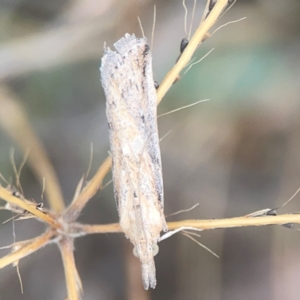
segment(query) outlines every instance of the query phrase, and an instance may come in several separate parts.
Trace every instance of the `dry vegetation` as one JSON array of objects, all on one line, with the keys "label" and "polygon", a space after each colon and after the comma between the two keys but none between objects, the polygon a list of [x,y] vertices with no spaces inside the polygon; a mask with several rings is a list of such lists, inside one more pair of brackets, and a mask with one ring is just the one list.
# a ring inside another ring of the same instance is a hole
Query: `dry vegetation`
[{"label": "dry vegetation", "polygon": [[[25,113],[16,96],[3,84],[0,89],[0,124],[6,132],[25,154],[30,149],[27,162],[40,180],[42,186],[46,177],[45,194],[49,202],[50,210],[42,208],[36,203],[24,197],[19,189],[18,180],[16,185],[17,189],[9,185],[0,187],[0,198],[6,202],[4,208],[17,214],[16,218],[32,217],[47,225],[44,234],[31,239],[9,245],[11,252],[0,259],[0,269],[12,264],[17,265],[20,260],[41,248],[53,243],[57,244],[61,254],[64,266],[68,299],[73,300],[80,299],[83,291],[80,276],[77,271],[74,255],[74,240],[79,237],[90,234],[111,233],[117,233],[121,232],[119,224],[105,224],[93,225],[77,223],[77,219],[82,210],[88,202],[102,187],[103,180],[111,168],[111,157],[107,157],[91,180],[83,176],[77,187],[73,200],[70,205],[66,207],[55,172],[49,161],[46,152],[31,127]],[[300,214],[289,214],[277,215],[271,208],[245,216],[224,219],[204,220],[186,220],[168,223],[169,230],[177,230],[181,228],[194,228],[200,231],[221,228],[227,228],[249,226],[261,226],[274,224],[292,227],[295,224],[300,224]],[[218,0],[208,16],[200,24],[176,64],[165,77],[157,92],[159,103],[190,60],[195,50],[199,46],[228,4],[226,0]],[[22,133],[16,129],[23,128]],[[79,35],[75,31],[74,36]],[[20,73],[26,70],[19,70]],[[17,170],[16,175],[20,175]]]}]

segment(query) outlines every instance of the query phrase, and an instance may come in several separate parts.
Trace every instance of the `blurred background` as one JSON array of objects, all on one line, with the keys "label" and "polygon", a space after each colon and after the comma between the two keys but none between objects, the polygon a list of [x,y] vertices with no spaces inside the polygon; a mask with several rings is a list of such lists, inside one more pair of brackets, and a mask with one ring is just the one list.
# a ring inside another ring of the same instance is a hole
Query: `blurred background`
[{"label": "blurred background", "polygon": [[[208,98],[212,100],[158,119],[160,137],[172,132],[161,142],[164,182],[166,215],[199,204],[194,210],[167,219],[170,220],[223,218],[244,215],[261,209],[279,207],[300,187],[300,0],[240,0],[213,28],[244,17],[248,19],[221,29],[201,46],[195,54],[196,61],[213,48],[213,52],[200,63],[196,65],[171,88],[159,106],[158,114]],[[110,46],[127,32],[142,36],[137,17],[141,18],[145,34],[150,41],[154,4],[157,10],[155,35],[152,50],[155,81],[161,82],[178,57],[180,41],[186,36],[184,29],[184,11],[181,0],[129,0],[125,1],[109,0],[59,0],[46,1],[28,0],[0,0],[0,83],[25,109],[32,126],[46,148],[57,174],[67,203],[71,201],[77,184],[89,163],[91,142],[94,148],[92,175],[108,155],[109,147],[104,95],[100,81],[99,68],[104,42]],[[84,288],[84,299],[184,299],[223,300],[258,299],[287,300],[297,299],[299,294],[300,261],[299,257],[300,235],[299,231],[277,226],[208,231],[201,234],[200,241],[219,255],[218,259],[183,235],[178,234],[160,243],[160,252],[156,259],[158,285],[155,290],[146,292],[142,290],[139,261],[132,256],[132,246],[123,234],[93,235],[76,240],[75,257]],[[24,295],[21,291],[15,267],[7,267],[0,271],[0,299],[64,299],[66,293],[63,269],[59,251],[53,244],[20,261],[20,272],[23,280]],[[80,216],[80,220],[85,223],[101,224],[119,222],[111,184],[91,200]],[[16,163],[20,164],[23,155],[5,130],[0,129],[0,172],[8,179],[15,177],[8,153],[14,147]],[[21,181],[26,197],[41,202],[41,188],[29,167],[24,166]],[[44,231],[44,226],[35,220],[16,221],[16,239],[21,240],[31,238]],[[12,222],[0,226],[0,247],[13,242]],[[298,212],[300,207],[300,195],[278,212]],[[206,1],[198,0],[193,30],[198,26]],[[1,223],[11,216],[10,212],[0,211]],[[187,0],[187,6],[191,15],[193,0]],[[137,286],[129,285],[131,275]],[[1,114],[6,113],[5,107],[0,107]],[[23,128],[15,128],[21,135]],[[110,173],[106,178],[106,183],[111,177]]]}]

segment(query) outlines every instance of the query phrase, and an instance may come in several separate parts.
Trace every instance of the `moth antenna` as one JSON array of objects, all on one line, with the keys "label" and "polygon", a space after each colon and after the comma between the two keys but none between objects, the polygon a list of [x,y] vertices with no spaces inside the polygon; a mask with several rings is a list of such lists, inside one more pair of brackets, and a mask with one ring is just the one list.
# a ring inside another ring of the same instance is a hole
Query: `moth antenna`
[{"label": "moth antenna", "polygon": [[145,38],[144,30],[142,24],[140,17],[138,15],[138,20],[141,31],[143,38]]},{"label": "moth antenna", "polygon": [[199,63],[203,60],[216,49],[214,48],[213,48],[201,58],[197,61],[189,65],[190,66],[186,69],[188,70],[185,70],[184,74],[185,74],[195,65]]},{"label": "moth antenna", "polygon": [[206,246],[205,245],[201,243],[197,240],[188,234],[186,233],[182,233],[182,235],[184,235],[189,238],[197,244],[209,252],[216,257],[219,258],[219,256],[214,252]]},{"label": "moth antenna", "polygon": [[194,209],[195,208],[200,204],[198,203],[197,203],[191,207],[187,209],[180,210],[176,212],[172,213],[168,215],[165,216],[168,217],[180,214],[181,213],[188,212]]},{"label": "moth antenna", "polygon": [[185,0],[183,0],[182,3],[183,6],[185,11],[184,20],[184,31],[186,36],[188,35],[187,28],[187,22],[188,10],[186,6]]},{"label": "moth antenna", "polygon": [[220,26],[216,29],[215,29],[211,35],[210,36],[210,37],[214,35],[216,32],[225,27],[228,25],[236,23],[246,19],[248,17],[242,17],[244,18],[240,18],[240,19],[228,22]]},{"label": "moth antenna", "polygon": [[192,13],[192,17],[191,19],[189,31],[188,39],[189,41],[191,36],[192,30],[192,28],[194,19],[195,13],[197,2],[197,0],[194,0],[193,10]]},{"label": "moth antenna", "polygon": [[156,5],[154,5],[153,18],[152,32],[151,35],[151,45],[150,47],[153,52],[154,35],[156,23]]},{"label": "moth antenna", "polygon": [[158,116],[157,118],[167,115],[168,115],[181,110],[186,108],[191,107],[200,103],[210,101],[210,99],[204,99],[188,105],[175,109],[166,113],[164,113]]}]

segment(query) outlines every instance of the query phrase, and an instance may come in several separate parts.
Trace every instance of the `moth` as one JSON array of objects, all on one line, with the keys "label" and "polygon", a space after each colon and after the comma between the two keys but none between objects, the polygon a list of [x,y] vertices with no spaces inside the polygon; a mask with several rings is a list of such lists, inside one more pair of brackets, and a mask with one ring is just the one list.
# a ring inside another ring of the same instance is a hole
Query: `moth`
[{"label": "moth", "polygon": [[115,199],[117,204],[121,229],[134,245],[133,253],[139,258],[141,263],[143,284],[145,289],[156,287],[156,274],[154,258],[158,251],[157,243],[162,230],[167,232],[167,227],[163,210],[164,202],[161,158],[157,125],[157,101],[155,85],[152,70],[152,58],[149,46],[145,38],[137,38],[133,35],[127,34],[114,44],[115,52],[106,47],[100,69],[102,83],[106,97],[106,112],[108,123],[112,161],[112,169]]}]

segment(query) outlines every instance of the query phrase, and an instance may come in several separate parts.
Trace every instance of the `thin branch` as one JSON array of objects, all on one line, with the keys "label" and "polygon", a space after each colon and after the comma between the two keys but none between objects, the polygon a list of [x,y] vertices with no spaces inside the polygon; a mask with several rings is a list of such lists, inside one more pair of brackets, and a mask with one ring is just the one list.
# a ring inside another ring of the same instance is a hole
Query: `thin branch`
[{"label": "thin branch", "polygon": [[295,223],[300,224],[300,214],[282,214],[284,215],[272,216],[250,217],[243,216],[241,217],[232,218],[209,220],[187,220],[175,222],[169,222],[168,225],[169,230],[173,230],[182,227],[190,227],[197,228],[203,230],[220,229],[240,227],[254,226],[277,225],[282,225],[290,223]]},{"label": "thin branch", "polygon": [[95,194],[98,190],[99,188],[102,184],[104,178],[108,172],[110,170],[112,161],[110,156],[105,159],[105,160],[99,168],[97,172],[91,180],[78,196],[71,204],[67,210],[65,214],[65,220],[70,221],[74,221],[79,215],[81,211],[87,203]]},{"label": "thin branch", "polygon": [[[194,229],[198,229],[202,231],[207,230],[232,228],[252,226],[280,225],[290,224],[291,223],[300,224],[300,214],[282,214],[284,215],[272,216],[250,217],[244,216],[240,217],[220,219],[200,220],[186,220],[175,222],[168,222],[167,224],[169,230],[174,230],[182,228]],[[77,231],[77,235],[80,236],[88,234],[105,233],[117,233],[122,232],[120,225],[116,223],[112,224],[100,225],[84,225],[78,224],[76,225]]]},{"label": "thin branch", "polygon": [[157,102],[159,103],[172,85],[178,76],[181,71],[186,65],[190,60],[192,56],[199,44],[203,39],[205,35],[209,30],[215,23],[225,7],[228,3],[228,0],[218,0],[214,7],[208,16],[198,28],[180,57],[178,61],[173,68],[169,71],[167,75],[164,79],[162,83],[161,83],[157,92]]},{"label": "thin branch", "polygon": [[107,224],[91,225],[85,224],[87,225],[81,224],[76,224],[76,229],[74,226],[74,235],[82,236],[90,234],[107,233],[120,233],[124,231],[121,228],[119,223],[113,223],[111,224]]},{"label": "thin branch", "polygon": [[60,229],[61,225],[54,219],[48,214],[46,214],[37,209],[36,210],[36,205],[32,204],[30,204],[31,202],[27,200],[25,202],[24,200],[14,196],[11,192],[3,187],[0,186],[0,199],[2,199],[9,203],[16,205],[21,208],[25,211],[27,211],[31,213],[35,216],[42,221],[47,223],[54,227],[55,228]]},{"label": "thin branch", "polygon": [[83,290],[81,280],[78,273],[75,262],[74,255],[73,239],[69,238],[64,238],[66,239],[62,239],[59,243],[59,247],[62,257],[64,267],[66,282],[68,296],[68,300],[77,300],[81,299],[81,295]]},{"label": "thin branch", "polygon": [[[28,241],[29,242],[23,245],[25,246],[20,246],[19,249],[1,258],[0,259],[0,269],[1,269],[13,263],[18,261],[23,258],[31,254],[39,249],[49,243],[49,240],[53,237],[54,233],[51,231],[46,231],[45,233],[38,237]],[[15,244],[18,245],[19,243]]]}]

